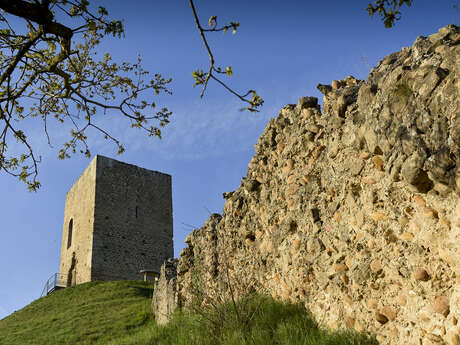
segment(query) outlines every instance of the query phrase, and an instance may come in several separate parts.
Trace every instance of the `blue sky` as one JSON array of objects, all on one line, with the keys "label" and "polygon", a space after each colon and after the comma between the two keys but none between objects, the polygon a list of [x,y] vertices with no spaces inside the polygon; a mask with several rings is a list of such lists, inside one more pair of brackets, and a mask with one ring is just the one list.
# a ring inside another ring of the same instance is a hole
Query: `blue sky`
[{"label": "blue sky", "polygon": [[[364,80],[371,67],[385,56],[413,43],[417,36],[435,33],[440,27],[453,23],[459,25],[460,12],[453,8],[455,0],[415,0],[411,9],[403,11],[403,19],[392,29],[385,29],[378,17],[371,19],[365,10],[368,1],[307,1],[283,0],[222,1],[194,0],[203,25],[211,15],[217,15],[220,23],[237,20],[242,24],[236,35],[218,33],[208,36],[217,61],[224,67],[231,64],[234,73],[227,83],[237,90],[256,89],[266,102],[259,113],[238,112],[241,103],[215,83],[210,83],[204,99],[199,99],[200,89],[193,87],[192,71],[197,68],[207,69],[209,61],[195,26],[188,0],[152,1],[132,1],[128,7],[125,1],[103,1],[112,17],[124,20],[126,34],[123,39],[109,39],[101,44],[99,52],[110,52],[115,61],[135,61],[139,53],[147,70],[172,77],[173,95],[158,100],[174,112],[171,123],[164,130],[162,140],[148,138],[140,132],[132,129],[115,114],[109,114],[104,122],[128,149],[122,156],[116,156],[116,149],[98,136],[90,139],[92,154],[101,154],[143,167],[172,174],[173,183],[174,246],[176,257],[184,245],[184,238],[192,229],[189,225],[200,227],[209,216],[208,211],[220,213],[224,203],[222,193],[236,189],[247,170],[247,166],[254,152],[253,147],[270,118],[275,117],[283,106],[307,95],[321,97],[315,85],[351,75]],[[41,189],[36,193],[28,193],[24,185],[7,175],[0,174],[0,319],[38,298],[47,278],[58,270],[65,194],[89,163],[87,158],[76,156],[63,162],[57,159],[58,145],[68,133],[68,128],[53,126],[52,138],[53,148],[49,147],[40,126],[32,127],[29,136],[42,157],[40,168]]]}]

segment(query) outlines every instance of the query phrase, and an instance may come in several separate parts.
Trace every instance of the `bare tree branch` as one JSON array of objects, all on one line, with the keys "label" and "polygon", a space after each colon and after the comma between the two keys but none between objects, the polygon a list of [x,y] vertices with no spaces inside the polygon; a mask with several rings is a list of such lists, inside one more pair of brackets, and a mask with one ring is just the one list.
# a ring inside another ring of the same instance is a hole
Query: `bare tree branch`
[{"label": "bare tree branch", "polygon": [[[259,112],[258,107],[262,106],[264,101],[257,95],[256,91],[252,90],[249,91],[245,94],[240,94],[232,89],[212,73],[226,74],[230,77],[233,73],[230,66],[224,71],[219,67],[215,68],[215,60],[213,54],[206,38],[205,32],[217,32],[222,31],[226,32],[228,29],[233,28],[233,33],[235,33],[240,23],[231,22],[230,24],[217,29],[217,16],[212,16],[209,20],[209,25],[213,27],[210,29],[204,29],[200,23],[197,12],[195,8],[193,0],[188,0],[194,17],[195,23],[200,34],[202,40],[204,44],[210,60],[210,63],[207,74],[200,70],[196,70],[192,74],[195,80],[195,85],[203,85],[203,86],[200,96],[202,98],[206,90],[209,80],[212,79],[216,81],[231,93],[238,97],[242,101],[249,104],[249,107],[242,108],[241,110],[248,110],[252,112]],[[246,97],[252,95],[251,99]]]},{"label": "bare tree branch", "polygon": [[12,0],[0,0],[0,8],[6,12],[25,19],[29,20],[38,24],[43,25],[45,33],[51,33],[64,39],[69,45],[73,34],[72,30],[62,24],[52,21],[54,17],[53,13],[48,8],[49,4],[48,0],[43,1],[41,5],[34,3],[36,4],[21,0],[10,1]]}]

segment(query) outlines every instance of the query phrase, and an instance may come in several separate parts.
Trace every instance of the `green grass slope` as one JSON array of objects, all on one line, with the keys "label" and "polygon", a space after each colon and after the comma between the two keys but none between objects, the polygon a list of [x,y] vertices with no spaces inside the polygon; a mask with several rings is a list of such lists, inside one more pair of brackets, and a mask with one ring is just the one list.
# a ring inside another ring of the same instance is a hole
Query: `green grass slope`
[{"label": "green grass slope", "polygon": [[0,320],[0,345],[44,345],[77,344],[81,345],[98,344],[107,344],[114,339],[120,339],[131,336],[145,328],[154,324],[151,314],[151,300],[153,289],[152,285],[137,281],[119,281],[115,282],[92,282],[65,289],[59,290],[35,301],[29,305],[4,319]]},{"label": "green grass slope", "polygon": [[278,302],[270,297],[250,293],[236,304],[228,303],[215,305],[207,310],[196,307],[193,311],[176,312],[170,323],[164,327],[156,326],[151,309],[152,285],[137,281],[119,281],[117,282],[92,282],[58,291],[38,300],[0,321],[0,345],[201,345],[379,345],[373,337],[344,330],[340,330],[332,333],[319,326],[305,311],[304,306]]}]

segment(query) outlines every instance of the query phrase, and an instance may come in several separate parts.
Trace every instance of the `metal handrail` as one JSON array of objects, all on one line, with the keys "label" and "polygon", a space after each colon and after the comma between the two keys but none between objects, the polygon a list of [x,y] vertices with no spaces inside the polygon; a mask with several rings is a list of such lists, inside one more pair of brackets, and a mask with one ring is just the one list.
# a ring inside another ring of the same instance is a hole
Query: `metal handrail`
[{"label": "metal handrail", "polygon": [[46,296],[57,288],[63,288],[68,286],[67,277],[67,276],[63,274],[55,273],[47,280],[43,289],[40,297]]}]

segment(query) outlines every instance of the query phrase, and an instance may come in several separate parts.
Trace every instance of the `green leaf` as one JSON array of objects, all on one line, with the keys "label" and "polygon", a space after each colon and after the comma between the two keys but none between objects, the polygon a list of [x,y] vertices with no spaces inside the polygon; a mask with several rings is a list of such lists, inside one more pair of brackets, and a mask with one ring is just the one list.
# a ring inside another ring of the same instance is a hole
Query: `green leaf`
[{"label": "green leaf", "polygon": [[217,17],[215,16],[211,16],[209,19],[208,24],[210,27],[214,26],[214,28],[217,24]]},{"label": "green leaf", "polygon": [[233,31],[232,29],[232,34],[235,34],[237,30],[240,25],[240,23],[238,22],[230,22],[231,27],[232,25]]}]

